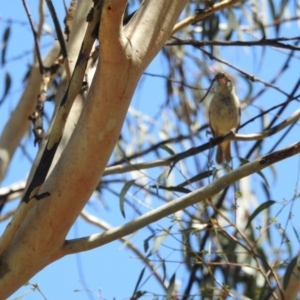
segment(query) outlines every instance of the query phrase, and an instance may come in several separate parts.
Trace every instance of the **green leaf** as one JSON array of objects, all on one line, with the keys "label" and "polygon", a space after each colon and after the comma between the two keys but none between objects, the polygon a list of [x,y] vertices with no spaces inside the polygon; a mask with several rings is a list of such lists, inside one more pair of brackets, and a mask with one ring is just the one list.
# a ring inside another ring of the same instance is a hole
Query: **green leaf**
[{"label": "green leaf", "polygon": [[281,19],[285,9],[286,9],[288,2],[288,0],[281,0],[281,3],[278,15],[277,16],[278,20],[279,18]]},{"label": "green leaf", "polygon": [[[260,176],[261,176],[265,183],[268,188],[269,188],[269,185],[267,180],[265,176],[262,172],[263,171],[260,171],[256,173]],[[239,158],[241,165],[244,165],[249,162],[249,161],[243,158],[239,157]]]},{"label": "green leaf", "polygon": [[194,182],[198,181],[213,175],[213,170],[208,170],[210,171],[206,171],[199,174],[179,184],[178,187],[182,187],[188,184],[190,184]]},{"label": "green leaf", "polygon": [[165,145],[161,145],[158,147],[166,151],[167,152],[171,155],[175,155],[175,154],[174,150],[169,147]]},{"label": "green leaf", "polygon": [[182,187],[176,186],[178,187],[174,186],[167,186],[157,185],[159,186],[155,185],[157,186],[149,186],[152,188],[160,189],[165,190],[177,192],[185,193],[189,193],[192,191],[190,190]]},{"label": "green leaf", "polygon": [[127,182],[126,182],[122,189],[120,194],[120,198],[119,203],[121,212],[124,218],[125,218],[125,212],[124,208],[125,196],[127,192],[133,184],[134,184],[135,180],[131,180]]},{"label": "green leaf", "polygon": [[[266,33],[264,25],[259,19],[256,19],[256,25],[257,25],[259,30],[261,31],[262,39],[265,39],[266,37]],[[264,50],[266,47],[263,47]]]},{"label": "green leaf", "polygon": [[149,248],[149,240],[153,238],[155,235],[156,234],[153,234],[149,236],[149,237],[144,240],[144,251],[147,252]]},{"label": "green leaf", "polygon": [[249,160],[239,157],[239,161],[240,159],[241,166],[244,165],[249,162]]},{"label": "green leaf", "polygon": [[267,180],[265,176],[262,172],[263,171],[258,171],[257,174],[261,176],[265,183],[268,188],[269,188],[269,185]]},{"label": "green leaf", "polygon": [[270,192],[269,187],[268,188],[264,182],[259,183],[261,184],[261,187],[263,191],[265,194],[266,200],[271,198],[271,196]]},{"label": "green leaf", "polygon": [[157,236],[154,244],[151,250],[151,255],[155,253],[158,249],[162,243],[170,233],[170,229],[173,227],[171,226],[167,229],[162,230],[158,236]]},{"label": "green leaf", "polygon": [[287,252],[290,258],[292,255],[292,246],[290,240],[288,236],[286,236],[287,240],[286,244],[287,250]]},{"label": "green leaf", "polygon": [[137,290],[143,277],[146,267],[144,267],[141,272],[138,279],[134,290],[133,295],[131,298],[132,299],[139,299],[135,297],[137,294]]},{"label": "green leaf", "polygon": [[292,226],[294,233],[295,234],[298,241],[298,243],[300,243],[300,239],[296,228],[295,228],[293,224]]},{"label": "green leaf", "polygon": [[296,258],[293,258],[289,265],[288,265],[285,273],[283,279],[283,286],[284,290],[287,288],[288,284],[293,273],[294,268],[296,265],[298,256],[294,257]]},{"label": "green leaf", "polygon": [[169,169],[165,169],[159,176],[156,181],[156,186],[158,190],[158,188],[160,183],[168,177],[169,173]]},{"label": "green leaf", "polygon": [[273,1],[274,0],[269,0],[269,2],[271,13],[273,20],[275,20],[277,16],[275,9],[275,7]]},{"label": "green leaf", "polygon": [[169,300],[173,299],[172,298],[172,295],[174,291],[175,287],[176,273],[176,271],[172,276],[168,287],[167,290],[166,298],[164,299]]},{"label": "green leaf", "polygon": [[247,93],[244,99],[245,102],[247,99],[251,97],[253,90],[253,85],[251,81],[247,78],[243,76],[239,77],[244,81],[248,88],[247,89]]},{"label": "green leaf", "polygon": [[7,43],[10,36],[10,32],[11,32],[10,26],[9,26],[5,29],[2,41],[1,51],[2,49],[1,60],[1,65],[4,66],[6,59],[6,57]]},{"label": "green leaf", "polygon": [[10,89],[11,85],[11,77],[9,73],[7,72],[6,71],[5,78],[5,87],[3,95],[0,101],[0,105],[3,102],[7,95]]},{"label": "green leaf", "polygon": [[277,202],[273,200],[270,200],[266,202],[261,204],[252,214],[249,218],[249,219],[245,228],[246,230],[250,224],[255,217],[262,211],[268,208],[275,203]]},{"label": "green leaf", "polygon": [[265,253],[265,249],[263,249],[263,245],[262,247],[258,247],[257,249],[259,256],[260,257],[263,268],[267,269],[271,268],[270,267],[268,263],[269,260],[267,256],[265,256],[269,254],[267,253]]},{"label": "green leaf", "polygon": [[213,40],[215,36],[216,36],[219,31],[219,16],[218,14],[214,14],[208,19],[209,25],[209,29],[207,33],[209,40]]},{"label": "green leaf", "polygon": [[167,270],[165,262],[165,260],[162,260],[161,264],[162,264],[163,277],[163,281],[167,280],[166,279],[167,274]]},{"label": "green leaf", "polygon": [[160,185],[152,186],[149,187],[160,189],[177,192],[186,193],[190,193],[191,191],[190,189],[184,188],[184,186],[192,183],[203,179],[213,175],[213,170],[209,170],[201,173],[183,182],[176,186],[164,186]]},{"label": "green leaf", "polygon": [[130,299],[131,300],[139,299],[141,297],[147,293],[146,291],[137,291],[139,292],[135,292],[137,293],[133,295]]}]

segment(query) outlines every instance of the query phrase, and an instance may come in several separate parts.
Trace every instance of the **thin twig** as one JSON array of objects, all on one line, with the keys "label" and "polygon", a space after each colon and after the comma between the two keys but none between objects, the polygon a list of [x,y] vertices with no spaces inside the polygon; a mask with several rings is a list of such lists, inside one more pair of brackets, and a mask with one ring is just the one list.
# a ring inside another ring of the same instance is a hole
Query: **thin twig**
[{"label": "thin twig", "polygon": [[[226,134],[215,139],[212,139],[208,142],[197,147],[193,147],[185,151],[175,155],[170,156],[164,159],[160,159],[149,162],[136,164],[122,165],[118,165],[107,167],[104,172],[103,176],[114,174],[118,174],[144,169],[152,168],[160,166],[169,166],[181,160],[186,158],[197,154],[212,148],[226,140],[244,141],[261,140],[273,135],[278,132],[282,130],[291,124],[294,124],[300,117],[300,109],[298,109],[289,117],[277,125],[260,133],[246,134],[235,134],[234,132],[230,132]],[[270,111],[270,110],[259,115],[260,116]],[[274,109],[278,107],[278,106],[271,108]],[[244,124],[240,126],[244,128]],[[254,121],[252,118],[250,122]],[[249,124],[249,121],[245,123]]]},{"label": "thin twig", "polygon": [[[265,272],[262,267],[258,260],[258,258],[264,261],[264,262],[268,267],[273,276],[274,277],[278,287],[282,293],[282,289],[277,275],[274,270],[264,258],[257,254],[254,247],[253,242],[249,240],[245,233],[236,226],[221,210],[215,207],[214,207],[211,202],[210,204],[218,215],[222,217],[229,224],[236,230],[243,239],[243,243],[242,243],[236,239],[226,231],[223,231],[224,234],[233,239],[242,247],[247,249],[247,252],[253,254],[253,257],[256,262],[258,268],[268,284],[270,289],[272,290],[272,286],[268,277],[266,276]],[[249,250],[245,247],[244,243],[248,244]],[[277,296],[277,295],[274,294],[275,300]]]},{"label": "thin twig", "polygon": [[31,15],[29,11],[29,9],[27,5],[26,0],[22,0],[26,13],[28,17],[29,22],[31,27],[34,38],[35,45],[37,58],[38,60],[40,72],[42,74],[44,73],[44,69],[41,54],[39,48],[39,39],[36,31],[34,25]]},{"label": "thin twig", "polygon": [[216,194],[228,186],[244,177],[248,176],[284,159],[300,153],[300,142],[297,143],[286,148],[267,155],[263,157],[243,165],[224,176],[216,180],[212,183],[208,185],[177,199],[171,201],[137,218],[132,221],[120,226],[108,230],[100,234],[94,234],[90,236],[71,240],[66,240],[60,256],[90,250],[103,245],[137,231],[139,229],[144,227],[149,224],[157,221],[167,216],[185,208],[200,202]]},{"label": "thin twig", "polygon": [[[290,102],[291,101],[285,101],[287,102],[283,105],[282,106],[278,112],[271,121],[268,126],[267,129],[271,128],[278,118],[287,107]],[[294,96],[298,89],[300,84],[300,78],[299,78],[294,86],[294,87],[292,91],[288,96],[288,100],[295,98],[295,96]],[[249,151],[247,154],[246,158],[248,159],[255,150],[261,144],[261,140],[258,140]],[[285,66],[288,67],[288,63],[289,59],[288,58],[287,63]],[[292,52],[294,51],[293,49]]]},{"label": "thin twig", "polygon": [[192,86],[185,83],[181,81],[177,80],[174,79],[164,75],[155,74],[146,72],[144,72],[143,75],[145,75],[155,77],[163,78],[174,83],[177,83],[182,85],[188,88],[196,90],[204,90],[203,88]]},{"label": "thin twig", "polygon": [[65,44],[64,37],[56,12],[51,0],[46,0],[47,5],[51,15],[55,28],[58,40],[60,44],[63,57],[63,58],[67,58],[67,49]]},{"label": "thin twig", "polygon": [[280,43],[277,41],[282,40],[286,41],[293,40],[299,40],[300,38],[298,35],[297,37],[285,38],[270,39],[266,39],[264,38],[259,40],[253,41],[215,41],[217,40],[211,41],[199,41],[191,39],[186,40],[182,40],[174,37],[175,41],[169,41],[165,44],[166,46],[183,45],[191,45],[195,47],[212,46],[267,46],[271,46],[273,47],[294,50],[300,50],[300,47],[297,46]]},{"label": "thin twig", "polygon": [[61,47],[61,51],[63,56],[63,63],[65,67],[66,75],[68,79],[68,81],[71,77],[71,73],[69,63],[67,59],[68,55],[63,33],[54,7],[51,0],[46,0],[47,5],[51,15],[55,28],[57,36],[57,38]]},{"label": "thin twig", "polygon": [[195,46],[196,48],[200,50],[206,55],[212,59],[213,59],[222,63],[234,69],[245,76],[247,78],[253,82],[259,82],[263,83],[266,87],[271,87],[276,90],[285,95],[285,96],[289,96],[290,95],[278,87],[260,79],[253,75],[250,75],[250,74],[235,66],[226,61],[216,57],[209,52],[201,48]]},{"label": "thin twig", "polygon": [[8,219],[14,215],[16,210],[15,208],[14,210],[12,210],[4,214],[1,214],[0,218],[0,222],[4,221]]},{"label": "thin twig", "polygon": [[[162,279],[155,268],[155,266],[151,263],[149,259],[144,256],[134,244],[130,242],[130,240],[123,237],[122,236],[119,240],[127,247],[135,253],[151,271],[154,276],[161,285],[164,290],[168,289],[164,282],[163,277]],[[92,224],[106,231],[107,230],[111,229],[112,227],[104,221],[88,213],[87,211],[83,210],[80,215],[83,219]]]},{"label": "thin twig", "polygon": [[242,2],[242,0],[231,0],[229,1],[221,1],[218,3],[214,5],[210,6],[204,10],[191,16],[190,16],[176,24],[173,29],[171,33],[171,37],[173,35],[180,30],[192,24],[199,22],[199,21],[204,19],[216,12],[222,10],[226,8],[231,7],[235,4]]}]

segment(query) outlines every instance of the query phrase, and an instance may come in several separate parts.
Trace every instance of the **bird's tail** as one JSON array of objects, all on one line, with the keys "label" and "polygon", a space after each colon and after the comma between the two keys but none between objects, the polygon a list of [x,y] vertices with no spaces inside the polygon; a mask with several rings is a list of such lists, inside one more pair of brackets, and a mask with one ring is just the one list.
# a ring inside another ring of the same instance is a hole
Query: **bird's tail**
[{"label": "bird's tail", "polygon": [[229,162],[231,159],[231,150],[230,141],[225,141],[218,145],[217,149],[216,160],[216,161],[218,164],[222,164],[224,161]]}]

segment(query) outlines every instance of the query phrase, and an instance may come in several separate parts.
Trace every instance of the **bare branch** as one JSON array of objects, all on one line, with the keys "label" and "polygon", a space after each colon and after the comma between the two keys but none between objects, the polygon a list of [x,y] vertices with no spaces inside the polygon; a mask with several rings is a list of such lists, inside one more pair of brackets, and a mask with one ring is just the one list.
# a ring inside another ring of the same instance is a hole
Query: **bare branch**
[{"label": "bare branch", "polygon": [[[7,169],[13,155],[21,139],[28,128],[30,123],[28,117],[34,110],[36,104],[36,100],[38,96],[42,77],[40,73],[37,65],[36,65],[31,69],[26,88],[23,94],[11,116],[4,128],[2,133],[0,137],[0,181],[4,178]],[[44,59],[43,64],[46,66],[51,66],[55,59],[57,58],[59,50],[58,48],[58,44],[55,43]]]},{"label": "bare branch", "polygon": [[51,15],[55,28],[58,40],[60,44],[63,57],[63,58],[67,58],[68,55],[67,50],[65,43],[64,37],[56,12],[51,0],[46,0],[47,5]]},{"label": "bare branch", "polygon": [[32,32],[34,37],[35,47],[37,57],[39,65],[40,74],[42,74],[44,73],[44,69],[42,60],[39,47],[39,37],[35,29],[31,15],[29,11],[29,9],[27,5],[26,0],[22,0],[26,13],[28,17]]},{"label": "bare branch", "polygon": [[16,211],[16,209],[15,209],[13,210],[12,210],[4,214],[1,214],[0,218],[0,222],[4,221],[8,219],[14,215]]},{"label": "bare branch", "polygon": [[[299,109],[288,118],[276,126],[263,132],[258,134],[254,134],[244,135],[236,134],[233,130],[227,134],[214,139],[212,139],[208,142],[202,145],[195,147],[189,149],[183,152],[169,157],[164,160],[175,163],[183,159],[212,148],[217,145],[221,143],[225,140],[248,140],[246,141],[255,140],[260,140],[272,135],[283,129],[289,125],[292,124],[298,120],[300,116]],[[164,166],[163,160],[158,160],[156,165],[155,165],[156,161],[153,161],[152,164],[158,167],[159,163]]]},{"label": "bare branch", "polygon": [[283,121],[279,124],[278,125],[266,130],[261,133],[253,134],[241,135],[243,134],[237,134],[231,139],[236,140],[245,141],[256,140],[260,140],[272,135],[280,131],[285,128],[289,125],[295,123],[300,117],[300,109],[298,109],[289,117],[285,120]]},{"label": "bare branch", "polygon": [[[278,112],[275,115],[271,121],[268,126],[268,128],[271,128],[278,118],[278,116],[280,116],[287,107],[290,102],[291,101],[286,101],[286,103],[282,105]],[[300,82],[300,77],[295,84],[291,92],[288,96],[288,100],[291,100],[296,98],[295,95],[298,89]],[[249,151],[247,154],[246,158],[249,158],[253,152],[258,148],[261,143],[261,141],[257,141]],[[284,64],[283,68],[286,68],[288,63],[289,63],[291,55],[287,60],[285,66]],[[290,51],[293,52],[294,50]]]},{"label": "bare branch", "polygon": [[119,165],[108,167],[105,170],[102,176],[114,174],[119,174],[127,172],[139,170],[144,169],[152,168],[160,166],[167,166],[171,165],[171,161],[167,159],[162,159],[158,160],[155,160],[151,162],[145,163],[125,165]]},{"label": "bare branch", "polygon": [[248,73],[237,67],[226,61],[219,58],[218,58],[202,48],[198,48],[197,46],[197,49],[201,50],[203,53],[212,59],[213,59],[222,63],[228,66],[242,74],[247,78],[253,82],[259,82],[263,83],[266,87],[271,87],[276,90],[285,95],[285,96],[289,96],[288,93],[287,93],[278,87],[274,85],[260,79],[255,76]]},{"label": "bare branch", "polygon": [[[152,27],[147,25],[150,30],[150,36],[146,35],[149,40],[145,45],[145,32],[139,30],[138,37],[133,32],[133,42],[122,31],[122,20],[127,1],[123,0],[106,0],[103,9],[99,36],[101,40],[100,47],[100,60],[82,111],[74,131],[66,147],[54,168],[45,180],[54,155],[61,139],[63,129],[72,99],[76,98],[82,79],[71,81],[69,90],[59,106],[59,112],[56,117],[60,126],[53,127],[46,145],[45,150],[40,152],[37,159],[41,162],[30,176],[28,186],[21,204],[9,226],[4,232],[5,237],[0,244],[3,251],[1,258],[10,267],[10,271],[2,273],[2,280],[0,284],[0,297],[5,298],[40,269],[59,258],[65,237],[70,228],[95,188],[118,139],[129,104],[137,84],[144,69],[164,44],[177,18],[188,0],[175,1],[167,0],[146,1],[144,6],[145,14],[138,16],[145,18],[149,16],[154,22],[159,21],[154,31]],[[99,20],[96,16],[101,7],[95,6],[94,14],[88,17],[95,19],[96,25],[87,33],[93,35],[98,32]],[[75,189],[69,187],[79,182],[85,186],[74,194]],[[78,65],[89,58],[90,50],[87,56],[83,57],[79,54]],[[39,235],[48,237],[41,244],[36,237],[37,231]],[[40,194],[50,195],[42,201],[35,200]],[[153,8],[164,8],[153,15]],[[28,256],[32,256],[35,262],[34,267]],[[126,27],[130,32],[129,27],[135,22],[131,21]],[[10,251],[22,248],[22,251]],[[131,31],[138,29],[132,26]],[[30,251],[34,246],[35,252]],[[83,172],[78,172],[79,167]],[[12,280],[17,277],[18,281]],[[163,31],[161,25],[165,26]],[[21,259],[22,265],[18,263]]]},{"label": "bare branch", "polygon": [[237,169],[233,170],[228,174],[216,180],[212,183],[198,190],[170,202],[154,210],[143,215],[128,223],[100,234],[95,234],[91,236],[79,239],[67,240],[63,249],[62,250],[62,255],[66,255],[92,249],[101,246],[119,238],[128,235],[149,224],[157,221],[164,217],[174,213],[187,207],[195,204],[215,195],[231,184],[232,184],[242,178],[248,176],[265,168],[275,163],[294,155],[300,153],[300,142],[293,145],[265,156],[243,165]]},{"label": "bare branch", "polygon": [[199,22],[199,21],[204,19],[216,12],[222,10],[226,8],[231,7],[235,4],[242,2],[242,0],[231,0],[227,1],[221,1],[218,3],[214,5],[210,6],[206,9],[205,10],[195,14],[181,21],[175,25],[171,33],[171,35],[173,35],[177,32],[186,27],[192,24]]},{"label": "bare branch", "polygon": [[64,21],[65,27],[64,33],[65,33],[67,37],[67,42],[69,38],[69,37],[72,27],[73,20],[74,18],[74,14],[76,10],[76,0],[71,0],[70,6],[68,10],[66,6],[65,0],[64,1],[64,3],[66,14]]},{"label": "bare branch", "polygon": [[300,47],[292,45],[280,43],[279,41],[284,41],[299,40],[300,38],[298,35],[297,37],[285,38],[280,38],[268,39],[264,38],[256,41],[215,41],[217,40],[211,41],[200,41],[192,39],[187,40],[183,40],[176,38],[175,37],[175,41],[168,41],[165,46],[182,45],[191,45],[195,47],[212,46],[267,46],[271,46],[277,48],[287,49],[294,50],[300,50]]},{"label": "bare branch", "polygon": [[[167,289],[167,285],[164,282],[163,277],[162,279],[155,268],[155,266],[151,263],[149,259],[144,256],[135,246],[130,240],[123,237],[121,237],[120,240],[124,245],[135,253],[151,271],[154,277],[155,277],[165,291]],[[110,230],[112,227],[104,221],[94,216],[83,210],[80,215],[83,219],[92,224],[106,231],[106,230]]]},{"label": "bare branch", "polygon": [[145,169],[152,168],[160,166],[170,166],[173,162],[187,157],[187,152],[189,155],[193,155],[208,149],[220,143],[225,140],[232,140],[243,141],[258,140],[263,139],[276,133],[283,129],[289,125],[297,121],[300,117],[300,109],[295,111],[291,116],[276,126],[261,133],[244,135],[240,134],[235,134],[231,132],[218,139],[215,143],[207,143],[203,145],[196,148],[197,150],[194,148],[187,150],[187,151],[164,159],[156,160],[149,162],[137,164],[123,165],[119,165],[106,168],[103,174],[103,176],[115,174],[119,174],[127,172]]},{"label": "bare branch", "polygon": [[237,134],[233,132],[230,132],[227,134],[211,140],[211,141],[197,147],[191,148],[183,152],[171,156],[164,159],[160,159],[149,162],[136,164],[124,165],[119,165],[108,167],[104,170],[103,176],[108,175],[114,174],[118,174],[132,171],[146,169],[161,166],[169,166],[173,163],[193,155],[195,155],[206,150],[210,149],[226,140],[247,141],[257,140],[261,140],[265,138],[273,135],[278,132],[282,130],[291,124],[295,123],[300,117],[300,109],[296,111],[289,117],[276,126],[272,128],[266,130],[261,133],[247,134]]},{"label": "bare branch", "polygon": [[41,186],[45,179],[62,136],[63,130],[74,100],[82,87],[77,83],[82,81],[88,57],[95,39],[90,33],[93,31],[100,18],[101,9],[98,7],[95,12],[93,21],[89,23],[89,27],[86,34],[84,46],[82,49],[82,55],[77,63],[78,68],[74,72],[73,78],[63,100],[60,105],[60,109],[56,117],[57,122],[55,122],[44,150],[40,152],[37,158],[40,162],[34,171],[33,175],[29,177],[28,184],[19,207],[9,225],[4,232],[0,239],[0,253],[2,253],[14,236],[28,212],[34,205],[38,201],[35,197],[38,193]]},{"label": "bare branch", "polygon": [[299,273],[300,268],[299,261],[299,253],[298,256],[296,264],[294,268],[290,277],[290,279],[286,288],[286,289],[280,288],[282,287],[277,287],[272,296],[268,299],[271,300],[277,299],[281,300],[288,299],[292,300],[296,300],[298,299],[298,295],[300,288],[300,283],[299,279],[300,271]]},{"label": "bare branch", "polygon": [[144,72],[143,75],[145,75],[155,77],[163,78],[174,83],[177,83],[182,85],[188,88],[195,90],[204,90],[204,88],[193,86],[192,86],[181,81],[177,80],[174,79],[164,75],[154,74],[146,72]]},{"label": "bare branch", "polygon": [[26,181],[21,181],[16,183],[15,183],[7,187],[4,187],[0,188],[0,199],[5,201],[6,202],[20,197],[22,194],[24,190],[26,183]]}]

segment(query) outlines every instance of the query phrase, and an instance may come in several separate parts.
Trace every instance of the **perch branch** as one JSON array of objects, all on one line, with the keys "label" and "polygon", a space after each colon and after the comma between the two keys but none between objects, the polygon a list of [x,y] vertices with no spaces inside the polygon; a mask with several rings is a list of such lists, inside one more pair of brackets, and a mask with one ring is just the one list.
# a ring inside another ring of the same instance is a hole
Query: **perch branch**
[{"label": "perch branch", "polygon": [[115,228],[106,231],[100,234],[96,234],[78,239],[67,240],[62,250],[62,255],[66,255],[89,250],[103,245],[132,233],[143,227],[159,220],[162,218],[174,213],[187,207],[195,204],[215,195],[231,184],[244,177],[248,176],[284,159],[300,153],[300,142],[281,150],[272,153],[248,163],[247,163],[232,171],[228,174],[218,179],[212,183],[206,186],[161,206],[141,216],[130,222]]}]

